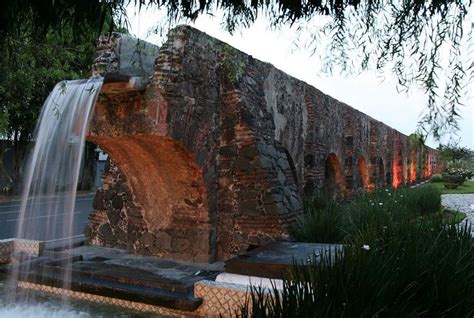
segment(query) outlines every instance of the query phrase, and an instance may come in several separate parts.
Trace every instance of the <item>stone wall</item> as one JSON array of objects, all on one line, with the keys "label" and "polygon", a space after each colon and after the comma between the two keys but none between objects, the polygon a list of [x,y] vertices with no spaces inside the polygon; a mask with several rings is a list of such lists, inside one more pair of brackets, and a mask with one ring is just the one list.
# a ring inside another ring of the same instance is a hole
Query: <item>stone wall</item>
[{"label": "stone wall", "polygon": [[[161,47],[155,63],[155,71],[147,88],[143,90],[132,89],[130,83],[104,83],[91,123],[88,139],[100,145],[110,156],[114,163],[105,178],[121,182],[106,182],[107,189],[99,190],[97,196],[107,197],[103,204],[95,205],[87,233],[92,243],[126,247],[134,252],[205,262],[226,259],[250,248],[276,240],[289,238],[289,229],[302,212],[303,193],[324,190],[328,195],[338,198],[349,198],[362,191],[370,191],[381,187],[411,184],[429,176],[440,169],[435,151],[429,148],[417,149],[411,147],[407,137],[399,132],[275,68],[188,26],[181,26],[170,31],[167,42]],[[127,230],[115,231],[122,218],[129,221]],[[127,203],[112,207],[115,196],[127,199]],[[136,211],[136,220],[127,219],[129,209]],[[125,192],[112,190],[126,183]],[[118,232],[126,239],[117,239]]]},{"label": "stone wall", "polygon": [[154,61],[159,50],[158,46],[152,44],[127,35],[113,32],[115,33],[106,34],[99,37],[96,42],[96,55],[92,67],[92,72],[93,76],[103,76],[106,74],[119,74],[125,76],[139,76],[146,77],[151,75],[153,71]]}]

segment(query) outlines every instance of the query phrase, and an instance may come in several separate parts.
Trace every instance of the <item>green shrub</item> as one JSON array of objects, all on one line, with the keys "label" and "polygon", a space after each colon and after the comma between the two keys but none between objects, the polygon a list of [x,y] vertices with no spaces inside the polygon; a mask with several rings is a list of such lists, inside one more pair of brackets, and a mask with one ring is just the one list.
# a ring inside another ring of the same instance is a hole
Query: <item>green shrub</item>
[{"label": "green shrub", "polygon": [[449,189],[457,189],[458,185],[457,183],[444,183],[444,188]]},{"label": "green shrub", "polygon": [[404,204],[409,207],[413,208],[415,213],[426,214],[439,212],[441,209],[441,192],[437,188],[427,185],[429,186],[420,187],[413,189],[405,190],[404,193],[405,197]]},{"label": "green shrub", "polygon": [[472,177],[472,172],[471,170],[466,168],[459,167],[457,168],[449,168],[448,171],[447,182],[450,183],[456,183],[459,185],[463,185],[464,182]]},{"label": "green shrub", "polygon": [[293,235],[297,241],[309,242],[332,243],[342,242],[343,238],[342,224],[343,222],[343,212],[338,203],[331,201],[323,201],[319,195],[312,198],[304,200],[304,215],[298,220],[297,227],[294,231]]},{"label": "green shrub", "polygon": [[442,182],[443,180],[443,176],[440,174],[434,174],[431,178],[431,182],[436,183]]},{"label": "green shrub", "polygon": [[408,188],[393,190],[386,189],[364,194],[349,203],[343,204],[328,200],[324,194],[317,194],[304,200],[305,214],[298,221],[297,226],[293,230],[293,235],[298,241],[324,243],[336,243],[351,242],[362,233],[369,234],[373,237],[377,237],[383,229],[405,220],[411,221],[422,215],[438,213],[441,209],[441,198],[440,191],[429,186],[414,189]]},{"label": "green shrub", "polygon": [[[272,297],[268,297],[268,291],[261,289],[253,289],[250,301],[243,307],[240,316],[269,317],[471,317],[474,313],[474,241],[470,234],[470,225],[460,227],[445,221],[440,211],[440,192],[428,186],[414,189],[386,190],[364,195],[347,204],[319,204],[320,198],[316,199],[317,209],[307,205],[307,216],[300,225],[301,237],[309,241],[317,241],[322,237],[329,237],[336,242],[343,237],[344,250],[331,261],[331,255],[325,254],[321,256],[322,261],[305,267],[295,266],[292,274],[284,283],[283,291],[271,290]],[[312,229],[321,237],[311,236]],[[334,229],[341,231],[339,238]],[[329,225],[333,227],[322,234]]]},{"label": "green shrub", "polygon": [[438,220],[424,223],[408,223],[380,238],[385,244],[370,247],[354,244],[346,247],[342,253],[337,255],[335,263],[331,264],[330,255],[323,255],[321,263],[304,267],[295,267],[291,278],[284,281],[283,293],[276,290],[271,291],[273,297],[269,297],[264,290],[254,289],[250,301],[242,309],[240,316],[267,317],[470,317],[474,314],[474,247],[469,227],[460,228],[442,225]]},{"label": "green shrub", "polygon": [[452,184],[463,185],[466,179],[466,177],[461,174],[449,174],[444,177],[445,183]]}]

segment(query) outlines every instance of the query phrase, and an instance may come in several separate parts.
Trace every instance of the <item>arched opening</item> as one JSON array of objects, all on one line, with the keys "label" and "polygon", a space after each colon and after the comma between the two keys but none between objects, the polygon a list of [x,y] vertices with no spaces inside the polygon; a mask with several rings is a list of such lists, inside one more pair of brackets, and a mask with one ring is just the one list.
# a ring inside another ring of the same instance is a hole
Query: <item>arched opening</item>
[{"label": "arched opening", "polygon": [[416,154],[415,150],[412,150],[411,152],[410,165],[410,183],[415,184],[417,179],[417,175],[416,162]]},{"label": "arched opening", "polygon": [[397,188],[402,184],[403,180],[403,164],[402,147],[400,141],[400,136],[398,136],[396,146],[394,159],[393,164],[393,174],[392,187]]},{"label": "arched opening", "polygon": [[[109,243],[119,240],[119,236],[127,236],[123,240],[129,250],[136,253],[168,257],[199,262],[208,262],[213,254],[210,250],[210,240],[211,228],[208,210],[207,189],[201,171],[189,153],[181,146],[169,138],[149,135],[138,135],[134,136],[108,137],[89,136],[88,139],[101,147],[109,156],[118,173],[109,175],[109,178],[123,178],[117,185],[116,179],[104,185],[107,191],[103,191],[104,204],[100,208],[94,207],[94,213],[98,209],[97,216],[103,218],[95,229],[91,229],[90,238],[100,240],[102,245],[122,245]],[[101,215],[101,209],[105,209]]]},{"label": "arched opening", "polygon": [[359,180],[358,184],[359,188],[361,188],[366,191],[369,191],[370,189],[369,181],[369,177],[367,165],[364,157],[362,155],[358,160],[358,164]]},{"label": "arched opening", "polygon": [[330,153],[325,162],[325,180],[324,191],[329,198],[335,199],[343,196],[342,190],[344,182],[342,176],[340,168],[340,163],[337,157],[334,153]]},{"label": "arched opening", "polygon": [[431,177],[433,173],[433,162],[432,157],[433,159],[432,153],[433,152],[429,151],[428,156],[428,162],[427,171],[428,169],[427,174],[428,174],[427,177]]},{"label": "arched opening", "polygon": [[431,169],[431,155],[429,150],[424,148],[422,153],[423,155],[423,179],[428,179],[431,175],[432,174]]},{"label": "arched opening", "polygon": [[[392,163],[390,159],[388,159],[386,162],[385,177],[385,185],[388,186],[392,185],[393,181],[393,170]],[[391,156],[389,156],[389,158],[393,157]]]},{"label": "arched opening", "polygon": [[384,163],[383,159],[380,157],[372,157],[371,160],[370,170],[369,181],[369,191],[373,191],[377,188],[381,188],[385,186],[386,179]]},{"label": "arched opening", "polygon": [[377,175],[377,183],[379,188],[380,188],[384,187],[386,183],[385,184],[386,179],[384,163],[383,159],[379,157],[377,160],[378,162],[377,170],[378,174]]},{"label": "arched opening", "polygon": [[352,196],[354,186],[358,187],[354,183],[354,159],[354,140],[353,136],[352,113],[348,111],[344,113],[344,137],[343,148],[344,152],[343,155],[345,159],[342,172],[343,172],[345,179],[345,195],[348,197]]}]

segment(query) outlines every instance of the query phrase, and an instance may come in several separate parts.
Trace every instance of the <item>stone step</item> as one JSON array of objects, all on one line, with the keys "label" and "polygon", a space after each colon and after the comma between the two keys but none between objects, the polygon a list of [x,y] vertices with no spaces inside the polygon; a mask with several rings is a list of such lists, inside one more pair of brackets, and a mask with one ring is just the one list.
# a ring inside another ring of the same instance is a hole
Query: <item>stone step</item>
[{"label": "stone step", "polygon": [[81,292],[113,298],[142,303],[185,311],[193,311],[201,305],[202,299],[194,297],[192,293],[188,292],[187,293],[174,291],[170,291],[158,288],[154,288],[141,285],[136,285],[112,280],[100,279],[74,274],[66,279],[61,271],[47,270],[48,266],[35,268],[37,269],[21,273],[19,280],[37,284],[60,288],[67,285],[72,291]]},{"label": "stone step", "polygon": [[305,266],[320,262],[323,254],[327,255],[333,263],[337,253],[339,256],[343,249],[343,244],[337,244],[306,243],[292,242],[275,242],[270,244],[257,248],[230,259],[225,262],[225,273],[274,279],[281,279],[286,278],[292,269],[296,266],[300,267]]},{"label": "stone step", "polygon": [[112,264],[102,264],[95,262],[82,261],[76,256],[72,258],[49,260],[44,258],[40,261],[32,262],[28,265],[29,267],[24,266],[21,268],[29,272],[34,271],[40,273],[50,273],[61,276],[66,272],[64,267],[73,263],[68,271],[74,276],[101,281],[106,281],[123,284],[153,288],[164,290],[171,292],[186,293],[192,293],[194,288],[194,281],[186,281],[164,277],[145,270]]},{"label": "stone step", "polygon": [[130,267],[112,264],[83,261],[73,265],[72,272],[76,275],[93,279],[103,280],[131,285],[143,286],[153,288],[158,288],[167,291],[185,293],[192,292],[194,285],[192,281],[185,282],[161,276],[148,271]]},{"label": "stone step", "polygon": [[45,248],[43,249],[50,251],[62,251],[80,246],[83,246],[85,243],[85,236],[83,235],[79,235],[70,238],[53,240],[47,241],[45,243]]}]

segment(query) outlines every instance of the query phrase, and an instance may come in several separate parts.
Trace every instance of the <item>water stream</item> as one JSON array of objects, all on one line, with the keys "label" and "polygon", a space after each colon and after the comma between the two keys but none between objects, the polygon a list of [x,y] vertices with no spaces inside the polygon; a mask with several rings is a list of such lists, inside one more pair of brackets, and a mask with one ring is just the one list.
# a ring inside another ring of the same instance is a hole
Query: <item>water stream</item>
[{"label": "water stream", "polygon": [[[45,241],[57,238],[68,238],[72,236],[77,187],[82,162],[86,132],[93,109],[103,82],[102,77],[86,80],[63,81],[57,84],[52,91],[43,106],[34,135],[34,145],[28,157],[26,169],[23,175],[22,190],[22,199],[15,238],[21,239]],[[9,286],[15,286],[18,279],[18,268],[14,267],[10,279]],[[64,267],[64,282],[69,282],[70,269]],[[22,271],[30,270],[23,266]]]},{"label": "water stream", "polygon": [[[65,81],[58,83],[50,94],[43,106],[34,135],[34,146],[28,158],[27,168],[25,172],[22,184],[23,189],[22,201],[16,235],[17,238],[37,240],[48,240],[54,238],[71,236],[72,214],[74,210],[76,191],[84,148],[86,131],[92,111],[102,84],[102,78],[85,80]],[[44,197],[55,198],[47,204],[47,208],[40,211],[36,208]],[[38,218],[48,218],[48,225],[44,228],[38,227],[37,223]]]}]

